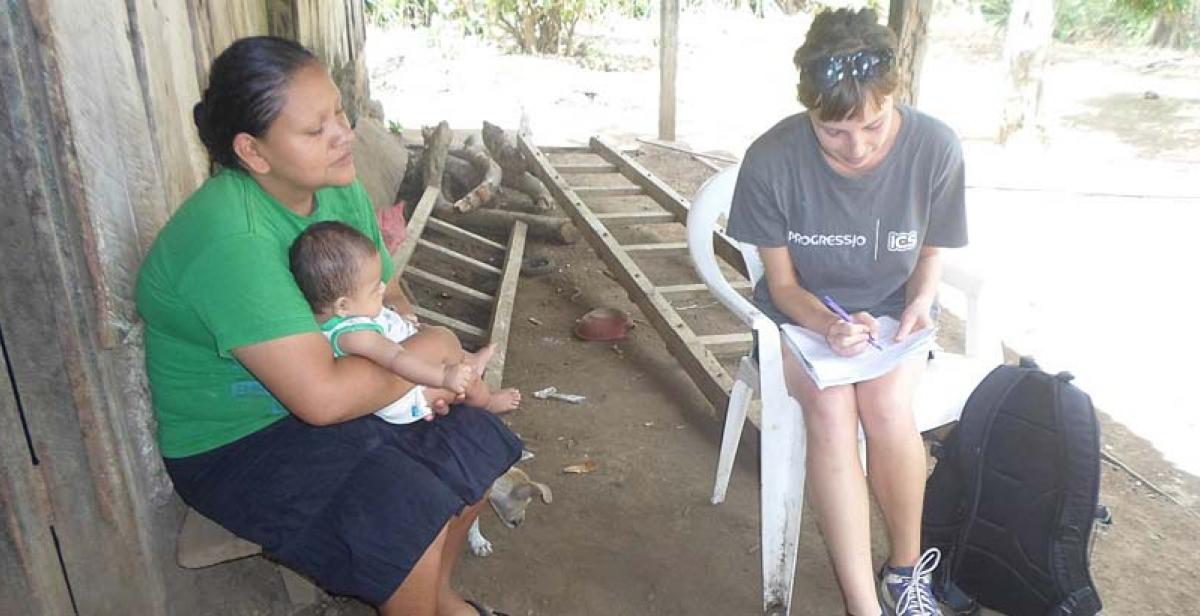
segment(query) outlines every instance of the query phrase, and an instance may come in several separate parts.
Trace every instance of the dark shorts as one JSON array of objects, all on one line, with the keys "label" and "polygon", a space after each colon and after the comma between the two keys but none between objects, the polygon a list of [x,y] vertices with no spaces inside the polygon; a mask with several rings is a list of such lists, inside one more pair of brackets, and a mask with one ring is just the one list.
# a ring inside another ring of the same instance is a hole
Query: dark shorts
[{"label": "dark shorts", "polygon": [[391,424],[371,415],[333,426],[313,427],[290,416],[262,430],[214,450],[186,458],[166,459],[166,468],[186,504],[245,539],[261,545],[267,554],[313,579],[330,593],[359,597],[377,606],[387,601],[450,518],[483,497],[493,481],[519,459],[523,444],[495,415],[478,408],[456,405],[446,417],[404,425]]}]

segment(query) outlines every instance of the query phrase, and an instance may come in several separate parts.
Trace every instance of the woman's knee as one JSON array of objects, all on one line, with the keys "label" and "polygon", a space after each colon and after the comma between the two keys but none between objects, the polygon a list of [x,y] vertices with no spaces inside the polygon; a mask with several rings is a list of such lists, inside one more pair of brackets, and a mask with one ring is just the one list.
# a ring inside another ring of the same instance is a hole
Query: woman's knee
[{"label": "woman's knee", "polygon": [[853,398],[831,392],[832,395],[808,400],[806,405],[802,400],[801,405],[805,418],[806,431],[809,447],[825,450],[831,448],[855,448],[857,442],[858,414]]},{"label": "woman's knee", "polygon": [[894,409],[871,413],[864,413],[862,420],[863,430],[868,439],[878,438],[905,437],[915,434],[917,431],[911,408],[895,407]]},{"label": "woman's knee", "polygon": [[916,430],[912,404],[912,396],[903,392],[883,390],[872,392],[871,396],[861,396],[859,402],[859,413],[864,431],[868,437],[910,434]]},{"label": "woman's knee", "polygon": [[923,362],[911,362],[903,365],[885,377],[856,386],[859,411],[864,430],[869,436],[873,434],[894,434],[909,433],[915,430],[915,424],[913,406],[915,391],[924,368]]}]

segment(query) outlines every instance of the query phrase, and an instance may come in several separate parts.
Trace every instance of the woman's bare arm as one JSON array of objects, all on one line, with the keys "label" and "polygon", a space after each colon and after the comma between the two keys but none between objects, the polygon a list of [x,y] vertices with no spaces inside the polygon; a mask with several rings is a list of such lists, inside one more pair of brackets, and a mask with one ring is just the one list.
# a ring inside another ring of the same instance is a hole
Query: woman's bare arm
[{"label": "woman's bare arm", "polygon": [[779,310],[801,326],[824,336],[827,343],[834,352],[844,355],[854,355],[865,349],[870,335],[877,333],[878,326],[873,317],[862,312],[851,315],[857,321],[853,323],[844,322],[823,305],[822,301],[813,294],[802,287],[786,247],[760,248],[759,252],[764,264],[765,276],[772,301]]},{"label": "woman's bare arm", "polygon": [[838,317],[828,310],[815,295],[801,287],[786,246],[776,248],[760,248],[759,252],[764,264],[765,276],[772,301],[777,308],[798,324],[805,328],[822,334],[826,333],[833,324],[839,321]]},{"label": "woman's bare arm", "polygon": [[897,340],[903,339],[911,332],[934,326],[929,313],[935,300],[942,269],[942,260],[940,248],[931,246],[923,246],[920,250],[917,263],[906,284],[906,306],[901,318],[899,328],[896,335]]},{"label": "woman's bare arm", "polygon": [[233,349],[234,356],[256,377],[298,418],[312,425],[326,425],[338,423],[372,413],[404,395],[413,385],[367,359],[359,357],[334,358],[328,342],[321,334],[313,332],[293,335]]}]

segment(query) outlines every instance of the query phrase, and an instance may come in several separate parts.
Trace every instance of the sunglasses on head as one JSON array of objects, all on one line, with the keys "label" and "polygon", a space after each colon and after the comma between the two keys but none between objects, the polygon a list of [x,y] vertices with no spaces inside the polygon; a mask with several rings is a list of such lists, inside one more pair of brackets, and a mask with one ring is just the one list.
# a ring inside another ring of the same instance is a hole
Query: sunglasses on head
[{"label": "sunglasses on head", "polygon": [[818,59],[810,65],[809,72],[820,89],[826,91],[847,78],[854,78],[860,81],[869,81],[886,72],[890,67],[894,57],[890,50],[861,50],[846,54],[838,54]]}]

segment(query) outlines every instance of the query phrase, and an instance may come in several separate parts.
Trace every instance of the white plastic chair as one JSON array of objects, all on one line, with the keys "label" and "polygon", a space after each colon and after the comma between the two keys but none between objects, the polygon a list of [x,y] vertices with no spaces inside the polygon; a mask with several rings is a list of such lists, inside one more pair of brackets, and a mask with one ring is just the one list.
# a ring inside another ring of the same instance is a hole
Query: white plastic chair
[{"label": "white plastic chair", "polygon": [[[783,375],[780,331],[777,325],[734,289],[720,269],[713,247],[714,232],[722,232],[719,220],[729,212],[738,171],[736,164],[711,177],[699,190],[689,212],[687,228],[689,250],[693,264],[706,285],[721,303],[756,333],[758,362],[750,354],[740,359],[727,410],[712,503],[723,503],[744,424],[755,393],[761,398],[761,546],[764,613],[783,614],[789,613],[804,498],[806,437],[800,404],[787,393]],[[960,289],[967,299],[966,356],[938,352],[927,368],[914,402],[918,430],[926,431],[958,419],[969,394],[988,371],[1002,360],[1000,340],[985,328],[983,281],[950,263],[943,271],[943,284]],[[752,283],[763,277],[763,267],[756,247],[741,243],[739,247]]]}]

